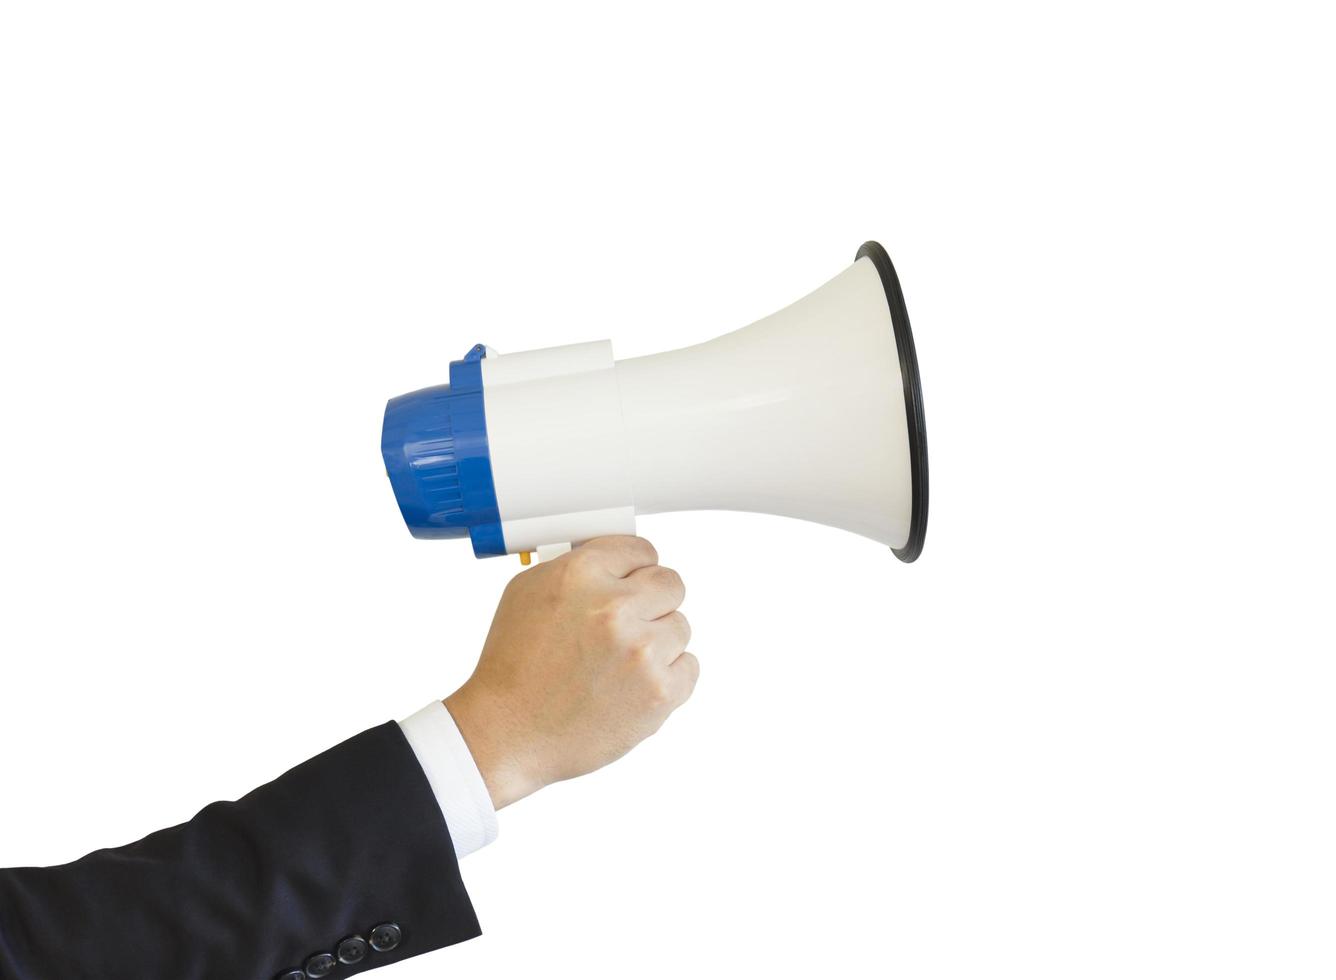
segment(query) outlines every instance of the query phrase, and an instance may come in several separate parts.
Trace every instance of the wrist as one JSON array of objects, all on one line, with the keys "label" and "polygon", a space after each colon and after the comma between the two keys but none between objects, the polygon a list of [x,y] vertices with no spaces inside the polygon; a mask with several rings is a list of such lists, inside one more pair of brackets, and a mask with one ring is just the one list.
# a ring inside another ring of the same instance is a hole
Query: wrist
[{"label": "wrist", "polygon": [[536,773],[536,767],[527,761],[513,716],[498,701],[472,689],[467,684],[443,701],[453,718],[483,779],[495,810],[499,810],[539,790],[546,784]]}]

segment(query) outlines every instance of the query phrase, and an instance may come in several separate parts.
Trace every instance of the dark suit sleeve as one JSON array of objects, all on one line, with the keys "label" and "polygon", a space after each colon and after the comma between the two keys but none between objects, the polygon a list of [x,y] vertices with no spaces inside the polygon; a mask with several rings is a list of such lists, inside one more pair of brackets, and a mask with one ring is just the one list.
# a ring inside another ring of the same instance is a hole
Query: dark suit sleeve
[{"label": "dark suit sleeve", "polygon": [[[426,777],[397,723],[390,723],[365,732],[308,761],[239,800],[210,805],[188,822],[124,847],[98,851],[63,867],[0,870],[0,980],[271,980],[308,967],[309,975],[341,978],[477,936],[481,930],[461,880],[448,829]],[[325,974],[321,953],[336,960]]]}]

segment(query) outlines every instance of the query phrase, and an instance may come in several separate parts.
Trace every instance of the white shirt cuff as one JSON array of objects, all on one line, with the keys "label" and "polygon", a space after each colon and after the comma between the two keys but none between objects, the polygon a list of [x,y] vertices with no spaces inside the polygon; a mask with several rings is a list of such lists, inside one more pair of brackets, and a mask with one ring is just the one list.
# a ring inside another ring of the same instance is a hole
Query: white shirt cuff
[{"label": "white shirt cuff", "polygon": [[399,723],[429,782],[446,822],[458,859],[479,849],[496,839],[498,832],[496,814],[483,778],[457,726],[443,702],[437,700]]}]

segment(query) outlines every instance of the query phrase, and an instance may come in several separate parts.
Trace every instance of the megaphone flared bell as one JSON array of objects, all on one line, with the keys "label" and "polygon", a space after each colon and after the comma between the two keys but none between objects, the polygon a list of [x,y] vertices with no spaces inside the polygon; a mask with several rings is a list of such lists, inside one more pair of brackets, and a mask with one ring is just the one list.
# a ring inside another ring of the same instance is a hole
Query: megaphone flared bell
[{"label": "megaphone flared bell", "polygon": [[886,544],[905,562],[916,560],[924,545],[928,503],[927,448],[919,370],[905,302],[893,264],[879,243],[867,242],[852,265],[822,287],[775,314],[711,341],[654,355],[615,361],[608,340],[498,356],[480,345],[450,366],[450,383],[397,397],[388,403],[382,435],[382,453],[402,514],[414,536],[429,538],[470,536],[478,556],[525,552],[603,535],[635,533],[635,515],[690,510],[740,510],[789,516],[841,528]]}]

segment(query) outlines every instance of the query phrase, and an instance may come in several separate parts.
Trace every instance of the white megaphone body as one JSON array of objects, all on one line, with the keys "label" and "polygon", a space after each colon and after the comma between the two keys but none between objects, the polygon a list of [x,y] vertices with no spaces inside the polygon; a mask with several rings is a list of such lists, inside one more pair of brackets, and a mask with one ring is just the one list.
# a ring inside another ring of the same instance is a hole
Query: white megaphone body
[{"label": "white megaphone body", "polygon": [[860,249],[854,264],[811,294],[769,317],[711,341],[665,353],[617,361],[607,340],[499,356],[480,344],[450,366],[450,383],[397,397],[387,404],[382,439],[383,457],[404,518],[415,537],[470,537],[477,556],[538,552],[542,558],[600,534],[634,534],[636,514],[692,510],[739,510],[782,515],[842,528],[890,546],[903,561],[914,561],[924,544],[928,502],[927,449],[918,366],[905,303],[893,266],[881,246],[871,241]]}]

